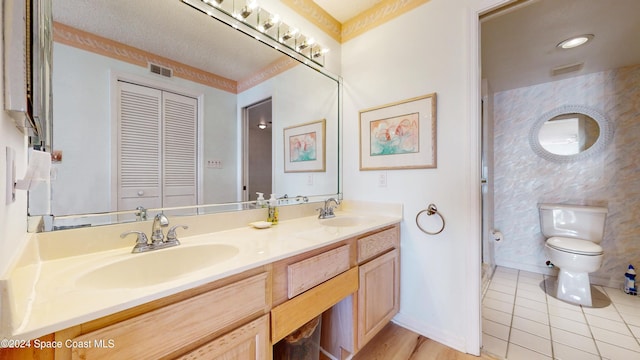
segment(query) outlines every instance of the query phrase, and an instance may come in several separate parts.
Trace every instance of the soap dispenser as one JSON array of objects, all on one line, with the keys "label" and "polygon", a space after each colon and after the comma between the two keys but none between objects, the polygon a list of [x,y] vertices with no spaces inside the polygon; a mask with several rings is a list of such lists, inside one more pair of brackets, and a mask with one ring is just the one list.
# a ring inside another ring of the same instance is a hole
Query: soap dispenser
[{"label": "soap dispenser", "polygon": [[279,201],[275,198],[275,194],[271,194],[270,198],[268,201],[268,219],[267,221],[273,223],[271,224],[276,225],[278,222],[278,217],[279,217],[277,205]]},{"label": "soap dispenser", "polygon": [[256,208],[262,208],[266,207],[266,202],[263,196],[265,194],[258,192],[256,192],[257,196],[256,204]]}]

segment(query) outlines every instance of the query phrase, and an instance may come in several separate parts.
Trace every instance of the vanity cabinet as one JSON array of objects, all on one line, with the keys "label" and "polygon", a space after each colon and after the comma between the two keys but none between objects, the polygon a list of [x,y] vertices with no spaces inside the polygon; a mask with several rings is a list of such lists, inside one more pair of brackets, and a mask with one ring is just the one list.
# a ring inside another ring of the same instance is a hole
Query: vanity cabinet
[{"label": "vanity cabinet", "polygon": [[399,311],[400,255],[399,249],[400,233],[399,225],[395,225],[356,237],[358,251],[359,287],[356,293],[346,298],[323,314],[323,320],[322,347],[336,358],[343,359],[355,354],[369,342]]},{"label": "vanity cabinet", "polygon": [[[269,267],[265,267],[175,295],[179,298],[165,298],[139,308],[117,314],[56,333],[56,338],[64,342],[66,338],[78,346],[56,352],[56,359],[143,359],[172,359],[178,357],[186,359],[212,358],[227,359],[271,359],[271,344],[268,337],[269,331],[268,313],[271,307]],[[148,312],[147,306],[156,307]]]},{"label": "vanity cabinet", "polygon": [[143,304],[44,336],[42,341],[63,344],[44,351],[38,351],[36,358],[33,351],[0,351],[0,355],[12,359],[30,359],[34,358],[63,360],[124,359],[175,359],[272,360],[272,345],[313,319],[322,314],[321,344],[323,348],[337,358],[345,358],[356,353],[397,313],[399,304],[399,225],[396,224],[286,258]]}]

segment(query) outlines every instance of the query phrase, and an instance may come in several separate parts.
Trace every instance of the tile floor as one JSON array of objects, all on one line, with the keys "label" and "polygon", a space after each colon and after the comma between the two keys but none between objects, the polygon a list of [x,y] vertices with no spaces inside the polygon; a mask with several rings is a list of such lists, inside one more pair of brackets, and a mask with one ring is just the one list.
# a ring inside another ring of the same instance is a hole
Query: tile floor
[{"label": "tile floor", "polygon": [[593,295],[594,307],[590,308],[569,304],[546,294],[543,288],[551,286],[556,279],[539,274],[501,267],[498,266],[484,295],[482,311],[483,319],[483,351],[500,359],[517,360],[555,359],[572,360],[606,359],[611,360],[640,360],[640,296],[630,296],[618,289],[596,286]]}]

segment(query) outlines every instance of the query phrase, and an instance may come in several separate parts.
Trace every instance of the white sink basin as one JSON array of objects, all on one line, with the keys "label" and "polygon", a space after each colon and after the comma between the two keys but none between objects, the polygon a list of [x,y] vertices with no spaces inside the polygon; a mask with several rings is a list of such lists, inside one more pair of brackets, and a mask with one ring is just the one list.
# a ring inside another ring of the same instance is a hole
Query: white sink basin
[{"label": "white sink basin", "polygon": [[99,289],[126,288],[135,288],[154,285],[175,279],[186,274],[211,266],[229,259],[238,254],[239,250],[235,246],[222,244],[209,244],[205,245],[186,246],[182,245],[175,247],[136,254],[131,254],[128,258],[102,266],[90,271],[78,278],[76,285],[80,287]]},{"label": "white sink basin", "polygon": [[371,221],[367,217],[363,216],[335,216],[337,217],[326,219],[321,219],[320,224],[325,226],[342,227],[357,226],[365,224]]}]

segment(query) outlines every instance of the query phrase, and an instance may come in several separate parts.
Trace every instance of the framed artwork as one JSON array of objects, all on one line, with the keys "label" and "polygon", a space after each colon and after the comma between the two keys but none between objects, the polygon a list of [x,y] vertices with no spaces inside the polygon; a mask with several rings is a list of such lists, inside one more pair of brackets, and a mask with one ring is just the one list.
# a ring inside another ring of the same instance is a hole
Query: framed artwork
[{"label": "framed artwork", "polygon": [[321,120],[284,128],[284,167],[285,173],[290,172],[325,172],[325,157],[326,153],[325,149],[326,141],[325,135],[326,127],[326,119]]},{"label": "framed artwork", "polygon": [[360,111],[359,115],[360,127],[360,170],[422,169],[429,168],[436,168],[437,153],[436,136],[436,93],[430,94],[394,103]]}]

